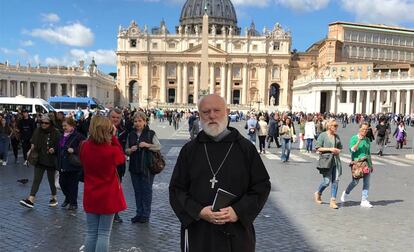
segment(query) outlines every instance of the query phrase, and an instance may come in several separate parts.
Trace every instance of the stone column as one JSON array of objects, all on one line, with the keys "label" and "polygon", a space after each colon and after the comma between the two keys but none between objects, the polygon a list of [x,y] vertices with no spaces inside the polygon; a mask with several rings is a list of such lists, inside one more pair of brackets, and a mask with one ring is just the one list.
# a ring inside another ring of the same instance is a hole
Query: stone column
[{"label": "stone column", "polygon": [[233,64],[229,63],[227,69],[227,83],[226,100],[227,104],[231,104],[232,103],[231,99],[232,95],[232,65]]},{"label": "stone column", "polygon": [[52,83],[48,82],[46,84],[46,98],[49,98],[51,95],[51,84]]},{"label": "stone column", "polygon": [[390,105],[391,91],[389,90],[387,90],[386,101],[387,106],[389,106]]},{"label": "stone column", "polygon": [[187,63],[183,63],[183,84],[182,86],[183,90],[182,103],[184,104],[188,104],[188,67]]},{"label": "stone column", "polygon": [[214,94],[215,92],[215,74],[214,63],[210,63],[210,70],[209,87],[209,94]]},{"label": "stone column", "polygon": [[376,108],[375,112],[378,113],[379,113],[381,109],[380,105],[381,103],[380,99],[381,101],[381,92],[382,91],[378,90],[376,92]]},{"label": "stone column", "polygon": [[400,111],[401,103],[400,105],[401,99],[400,100],[401,96],[401,91],[399,90],[397,90],[396,95],[396,109],[395,113],[398,114],[400,113]]},{"label": "stone column", "polygon": [[31,97],[31,87],[30,83],[31,85],[30,81],[26,81],[26,92],[27,96],[25,97]]},{"label": "stone column", "polygon": [[356,101],[356,113],[361,113],[360,106],[361,108],[360,103],[361,103],[360,98],[361,91],[359,90],[355,91],[357,92]]},{"label": "stone column", "polygon": [[42,83],[41,82],[37,82],[35,85],[37,90],[36,91],[35,97],[42,98],[42,94],[41,85]]},{"label": "stone column", "polygon": [[197,62],[195,63],[194,64],[193,72],[194,78],[194,92],[193,99],[195,104],[197,104],[199,99],[199,77],[200,79],[199,70],[199,64],[201,64]]},{"label": "stone column", "polygon": [[76,91],[76,84],[72,84],[71,89],[72,87],[71,93],[72,97],[76,97],[77,96]]},{"label": "stone column", "polygon": [[146,99],[150,97],[149,87],[150,85],[151,67],[151,63],[149,62],[142,62],[143,68],[142,82],[141,87],[141,92],[139,95],[140,98],[139,103],[141,106],[143,105],[147,106],[149,102]]},{"label": "stone column", "polygon": [[372,113],[371,106],[370,107],[371,103],[371,95],[370,90],[365,91],[367,92],[366,97],[366,114],[370,114]]},{"label": "stone column", "polygon": [[20,80],[16,80],[16,96],[19,95],[21,95],[21,87],[20,89],[21,85]]},{"label": "stone column", "polygon": [[182,68],[181,63],[177,63],[177,91],[176,98],[175,102],[180,104],[181,102],[182,104]]},{"label": "stone column", "polygon": [[242,96],[242,100],[241,104],[246,105],[247,103],[248,84],[248,73],[247,64],[243,64],[243,69],[242,73],[243,83]]},{"label": "stone column", "polygon": [[226,67],[225,63],[222,63],[220,71],[220,93],[221,97],[225,98],[226,90]]},{"label": "stone column", "polygon": [[351,100],[350,97],[351,99],[350,95],[351,97],[351,91],[349,90],[347,90],[346,95],[346,103],[349,104]]},{"label": "stone column", "polygon": [[56,88],[57,92],[56,90],[57,94],[55,95],[59,96],[62,96],[62,84],[57,82],[56,83]]},{"label": "stone column", "polygon": [[321,91],[317,90],[316,92],[315,90],[315,104],[314,111],[312,111],[317,113],[320,112],[321,98]]},{"label": "stone column", "polygon": [[87,85],[87,96],[90,97],[93,91],[92,90],[92,85],[88,84]]},{"label": "stone column", "polygon": [[330,107],[330,112],[332,113],[336,113],[336,90],[332,90],[331,94]]},{"label": "stone column", "polygon": [[407,115],[411,114],[411,90],[407,90],[406,93],[406,103],[405,114]]},{"label": "stone column", "polygon": [[160,75],[161,81],[160,98],[160,102],[162,103],[166,103],[166,64],[164,61],[161,65],[161,71]]},{"label": "stone column", "polygon": [[6,82],[6,93],[7,97],[10,97],[11,95],[11,84],[10,80],[7,79]]}]

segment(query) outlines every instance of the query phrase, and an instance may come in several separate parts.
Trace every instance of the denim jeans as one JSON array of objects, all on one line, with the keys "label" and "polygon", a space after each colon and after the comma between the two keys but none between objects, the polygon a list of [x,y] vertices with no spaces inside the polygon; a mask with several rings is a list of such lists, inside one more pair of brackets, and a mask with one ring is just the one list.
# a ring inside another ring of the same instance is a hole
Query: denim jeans
[{"label": "denim jeans", "polygon": [[106,215],[104,214],[100,214],[86,213],[87,229],[87,234],[85,244],[85,252],[105,252],[109,251],[109,240],[113,222],[114,214],[110,214]]},{"label": "denim jeans", "polygon": [[306,138],[306,150],[310,152],[312,151],[313,147],[313,140],[312,138],[308,138],[307,140]]},{"label": "denim jeans", "polygon": [[[369,189],[370,183],[370,174],[366,174],[368,175],[364,175],[363,180],[363,181],[362,200],[367,200],[368,198]],[[350,193],[358,183],[360,179],[357,179],[353,178],[353,179],[350,183],[346,189],[345,193],[347,194],[351,194]]]},{"label": "denim jeans", "polygon": [[140,217],[149,218],[151,213],[152,193],[152,188],[154,177],[154,175],[146,175],[142,173],[131,173],[131,179],[133,186],[135,194],[136,208],[136,215]]},{"label": "denim jeans", "polygon": [[255,146],[256,140],[256,133],[252,133],[254,134],[247,134],[249,135],[249,139]]},{"label": "denim jeans", "polygon": [[281,160],[284,161],[288,161],[289,159],[291,147],[291,141],[290,139],[286,139],[282,138],[281,141],[282,141],[282,145]]},{"label": "denim jeans", "polygon": [[1,137],[0,135],[0,159],[1,159],[6,162],[7,162],[8,158],[8,153],[10,141],[9,137],[7,136],[2,135]]},{"label": "denim jeans", "polygon": [[331,190],[331,198],[336,198],[339,180],[336,180],[336,168],[335,166],[331,169],[331,173],[326,174],[323,176],[323,180],[320,185],[318,189],[318,192],[321,194],[329,185],[332,181]]}]

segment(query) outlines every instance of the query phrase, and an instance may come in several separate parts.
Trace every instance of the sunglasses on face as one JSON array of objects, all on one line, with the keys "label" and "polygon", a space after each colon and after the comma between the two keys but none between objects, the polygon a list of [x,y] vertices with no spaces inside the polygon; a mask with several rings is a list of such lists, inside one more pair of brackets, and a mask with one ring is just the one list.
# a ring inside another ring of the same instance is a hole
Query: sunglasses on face
[{"label": "sunglasses on face", "polygon": [[51,123],[49,122],[41,122],[41,124],[45,125],[49,125]]}]

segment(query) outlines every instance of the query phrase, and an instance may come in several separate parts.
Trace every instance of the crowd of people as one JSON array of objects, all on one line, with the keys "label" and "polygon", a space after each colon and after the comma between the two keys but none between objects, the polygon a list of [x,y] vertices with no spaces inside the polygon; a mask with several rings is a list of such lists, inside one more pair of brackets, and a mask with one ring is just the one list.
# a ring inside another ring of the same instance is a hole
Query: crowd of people
[{"label": "crowd of people", "polygon": [[[0,114],[0,165],[7,165],[9,148],[13,149],[14,163],[18,162],[18,150],[22,150],[24,164],[34,165],[34,172],[29,195],[20,201],[21,206],[33,208],[39,187],[46,172],[51,194],[48,205],[55,208],[58,204],[57,187],[61,189],[64,196],[61,207],[70,211],[78,210],[78,189],[80,181],[84,183],[83,208],[86,212],[87,228],[84,251],[107,251],[113,223],[124,222],[119,213],[127,208],[122,185],[123,178],[128,169],[134,191],[136,214],[130,219],[132,223],[147,223],[151,217],[152,188],[155,175],[149,170],[153,153],[161,150],[161,145],[155,131],[151,130],[149,124],[151,117],[163,123],[166,119],[171,127],[177,130],[183,120],[188,122],[189,141],[180,153],[170,183],[170,203],[182,225],[182,236],[181,245],[183,250],[191,248],[201,252],[206,246],[212,249],[221,244],[231,244],[235,249],[242,245],[250,248],[242,251],[253,251],[254,245],[253,221],[262,208],[270,190],[269,178],[260,157],[275,142],[276,147],[281,149],[281,159],[283,163],[289,162],[292,143],[299,141],[300,152],[317,152],[320,156],[318,169],[323,179],[314,195],[315,202],[321,204],[323,191],[331,184],[330,208],[339,209],[336,202],[339,179],[342,175],[341,152],[345,146],[337,132],[339,124],[346,128],[351,122],[360,125],[358,133],[353,136],[347,146],[351,153],[352,160],[356,162],[363,160],[368,170],[362,177],[353,177],[339,199],[345,203],[351,191],[363,179],[361,206],[371,208],[372,204],[368,200],[370,176],[373,170],[371,158],[371,145],[375,140],[378,147],[378,156],[384,155],[385,148],[394,136],[397,149],[403,148],[407,140],[406,125],[412,125],[414,119],[408,116],[386,114],[370,115],[283,113],[252,112],[246,113],[235,111],[230,113],[221,97],[211,94],[201,99],[197,111],[184,111],[156,109],[146,110],[112,109],[105,115],[98,112],[86,114],[74,112],[67,115],[55,112],[33,116],[24,110],[13,113]],[[211,210],[217,189],[223,189],[235,195],[234,205],[225,207],[216,212]],[[238,239],[228,240],[218,237],[211,227],[216,225],[223,226],[222,232],[235,234]],[[231,127],[230,121],[245,120],[246,135]],[[252,200],[256,202],[255,210],[249,205]],[[245,167],[237,171],[231,167]],[[100,159],[95,158],[96,153],[100,153]],[[255,147],[258,138],[258,153]],[[390,131],[394,123],[395,131]],[[256,172],[250,172],[253,166]]]}]

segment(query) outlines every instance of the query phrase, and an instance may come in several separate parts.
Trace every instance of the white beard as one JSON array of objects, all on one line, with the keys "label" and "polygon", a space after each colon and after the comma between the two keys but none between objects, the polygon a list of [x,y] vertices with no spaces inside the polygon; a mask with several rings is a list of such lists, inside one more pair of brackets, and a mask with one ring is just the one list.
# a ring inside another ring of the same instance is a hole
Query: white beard
[{"label": "white beard", "polygon": [[206,134],[212,137],[216,137],[217,136],[224,131],[227,127],[227,121],[225,117],[222,121],[217,121],[218,124],[214,124],[210,125],[201,119],[200,120],[201,127]]}]

